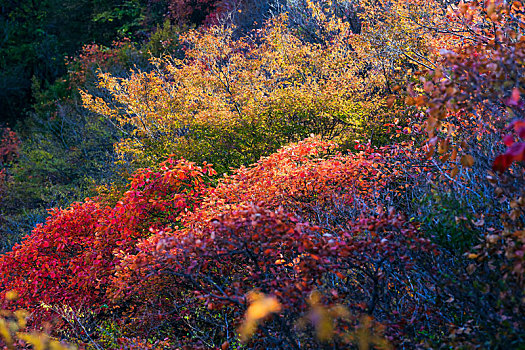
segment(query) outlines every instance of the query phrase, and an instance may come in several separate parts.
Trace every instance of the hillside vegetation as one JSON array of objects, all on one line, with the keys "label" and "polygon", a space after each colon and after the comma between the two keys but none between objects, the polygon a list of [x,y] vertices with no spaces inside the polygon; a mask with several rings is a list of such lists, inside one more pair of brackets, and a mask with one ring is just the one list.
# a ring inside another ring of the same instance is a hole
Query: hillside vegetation
[{"label": "hillside vegetation", "polygon": [[[525,6],[521,1],[361,0],[283,0],[277,1],[139,0],[117,5],[105,0],[93,8],[89,41],[74,31],[56,47],[81,48],[64,60],[62,73],[47,77],[33,74],[29,103],[10,105],[10,111],[27,110],[18,123],[0,128],[0,345],[8,349],[399,349],[523,349],[525,345],[525,34]],[[4,56],[14,60],[20,47],[10,40]],[[99,2],[66,1],[78,11]],[[10,18],[26,18],[21,4]],[[47,25],[52,17],[45,11],[40,20]]]}]

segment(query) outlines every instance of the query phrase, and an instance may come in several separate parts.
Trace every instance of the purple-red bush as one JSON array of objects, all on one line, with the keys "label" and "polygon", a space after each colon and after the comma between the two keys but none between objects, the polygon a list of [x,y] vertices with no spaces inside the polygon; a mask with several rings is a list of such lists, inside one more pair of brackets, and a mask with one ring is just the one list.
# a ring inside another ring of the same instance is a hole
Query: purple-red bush
[{"label": "purple-red bush", "polygon": [[[319,346],[315,337],[296,327],[301,318],[310,311],[308,300],[312,292],[319,291],[324,295],[323,305],[327,308],[343,305],[349,309],[352,316],[341,321],[330,336],[330,340],[341,345],[349,342],[347,335],[352,331],[361,315],[368,313],[389,325],[387,334],[392,341],[402,341],[403,337],[425,327],[423,323],[414,327],[415,320],[432,319],[439,316],[433,312],[435,305],[425,296],[432,284],[428,276],[418,270],[417,261],[423,257],[430,263],[434,254],[432,244],[420,235],[417,226],[392,213],[365,217],[348,223],[349,230],[323,234],[321,228],[301,222],[298,218],[279,209],[275,211],[254,205],[247,205],[227,214],[217,217],[204,230],[164,230],[140,244],[138,254],[127,255],[118,269],[115,281],[115,296],[121,303],[137,305],[142,316],[137,319],[138,324],[152,328],[168,324],[176,326],[181,344],[220,346],[224,341],[235,342],[235,330],[248,306],[247,296],[252,289],[275,296],[282,306],[282,312],[261,326],[252,344],[263,347],[280,346]],[[321,319],[314,319],[311,326],[320,328]],[[192,337],[184,337],[188,332]]]}]

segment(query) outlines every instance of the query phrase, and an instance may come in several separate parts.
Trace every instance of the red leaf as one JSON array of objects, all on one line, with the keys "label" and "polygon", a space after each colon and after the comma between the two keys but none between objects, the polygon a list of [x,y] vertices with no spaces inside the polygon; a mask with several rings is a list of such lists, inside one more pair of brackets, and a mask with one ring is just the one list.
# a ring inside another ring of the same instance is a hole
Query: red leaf
[{"label": "red leaf", "polygon": [[513,88],[511,96],[508,101],[508,105],[512,106],[516,106],[519,104],[520,98],[520,92],[518,88]]},{"label": "red leaf", "polygon": [[512,158],[511,156],[507,154],[503,154],[496,157],[493,164],[492,168],[493,170],[501,173],[508,169],[512,163]]},{"label": "red leaf", "polygon": [[503,139],[504,144],[508,147],[510,147],[513,143],[514,145],[514,137],[512,135],[508,134],[509,135],[506,135]]},{"label": "red leaf", "polygon": [[517,129],[517,133],[520,138],[525,138],[525,125]]},{"label": "red leaf", "polygon": [[516,143],[511,146],[506,152],[505,154],[509,154],[512,158],[513,161],[520,161],[524,160],[525,154],[525,142],[519,142],[521,143]]}]

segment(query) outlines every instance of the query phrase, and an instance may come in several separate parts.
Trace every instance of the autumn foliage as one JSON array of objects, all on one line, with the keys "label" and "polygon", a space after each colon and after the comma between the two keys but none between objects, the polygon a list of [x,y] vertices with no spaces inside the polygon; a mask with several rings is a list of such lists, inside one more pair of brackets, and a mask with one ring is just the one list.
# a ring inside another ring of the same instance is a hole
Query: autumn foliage
[{"label": "autumn foliage", "polygon": [[352,40],[349,24],[323,19],[332,26],[333,33],[321,44],[307,42],[291,30],[284,15],[273,20],[251,38],[235,38],[232,28],[215,26],[206,31],[190,31],[181,37],[185,50],[184,60],[168,56],[154,62],[158,68],[150,72],[137,72],[124,79],[108,74],[99,74],[99,86],[111,93],[109,98],[82,93],[85,106],[91,110],[107,117],[130,131],[129,136],[123,139],[116,148],[123,158],[127,157],[142,165],[173,154],[198,162],[205,161],[212,162],[220,172],[228,171],[231,166],[249,165],[264,155],[268,155],[287,143],[296,142],[312,134],[328,137],[358,137],[347,135],[363,129],[363,125],[382,104],[375,99],[371,86],[383,86],[381,78],[363,71],[363,63],[358,58],[360,53],[353,51],[347,40]]},{"label": "autumn foliage", "polygon": [[[283,2],[280,13],[246,36],[227,23],[207,21],[204,27],[189,30],[176,39],[183,52],[151,59],[150,64],[119,75],[107,70],[121,64],[119,53],[132,45],[124,43],[105,51],[93,44],[74,61],[84,106],[91,114],[109,121],[122,132],[115,146],[120,163],[133,170],[127,181],[100,188],[98,195],[51,211],[49,218],[0,258],[0,290],[3,309],[29,309],[28,326],[36,329],[54,321],[52,336],[73,338],[82,346],[98,348],[266,348],[318,349],[323,348],[517,348],[525,341],[524,322],[525,221],[523,64],[525,23],[522,4],[494,1],[445,4],[428,0],[359,2],[306,0]],[[220,11],[223,1],[169,1],[169,6],[181,19]],[[18,149],[15,135],[11,134],[3,162],[12,162]]]},{"label": "autumn foliage", "polygon": [[[195,333],[202,321],[193,317],[193,310],[207,310],[207,318],[226,311],[222,333],[233,331],[247,307],[246,294],[254,288],[277,296],[288,316],[269,329],[271,333],[292,326],[308,308],[308,295],[317,290],[331,294],[326,305],[353,305],[356,311],[355,317],[348,317],[343,328],[333,330],[338,342],[351,342],[344,332],[356,325],[360,314],[367,310],[373,314],[382,302],[399,297],[393,275],[410,273],[420,253],[432,260],[433,246],[419,232],[416,225],[407,223],[403,217],[383,211],[379,198],[370,193],[372,188],[381,193],[381,177],[385,177],[384,186],[389,182],[383,173],[380,154],[367,152],[344,156],[334,150],[335,144],[312,139],[286,148],[255,165],[223,179],[214,190],[206,179],[215,172],[208,166],[198,167],[190,162],[169,160],[161,165],[158,171],[143,169],[133,175],[128,190],[112,208],[93,198],[64,210],[55,210],[44,226],[40,225],[24,242],[2,257],[1,266],[17,266],[16,272],[3,279],[3,290],[18,290],[20,306],[41,311],[33,317],[49,317],[49,312],[38,307],[42,304],[52,306],[68,304],[99,309],[105,302],[135,320],[129,327],[158,327],[169,322],[180,323],[180,344],[187,344],[182,328]],[[367,207],[379,205],[377,213],[365,217],[349,209],[358,202],[364,213]],[[316,342],[313,338],[301,332],[292,336],[278,335],[293,343],[300,341]],[[332,221],[311,226],[306,220],[315,222],[314,215],[323,212]],[[404,306],[395,301],[401,314],[414,311],[413,301]],[[151,317],[151,311],[172,314],[174,319]],[[186,312],[181,311],[166,294],[178,297]],[[225,342],[225,337],[212,335],[206,342]],[[381,288],[379,295],[379,285],[390,285],[391,293]],[[357,220],[343,220],[343,213]],[[282,207],[293,210],[298,214],[286,213]],[[362,281],[357,270],[366,272]],[[272,340],[263,338],[261,342],[271,344]],[[390,336],[394,339],[401,333],[393,332]],[[342,285],[340,281],[353,277]]]},{"label": "autumn foliage", "polygon": [[2,291],[16,290],[19,294],[18,305],[32,309],[43,303],[51,305],[66,303],[79,307],[88,305],[95,308],[105,303],[105,293],[114,268],[118,261],[118,254],[124,254],[135,249],[135,243],[141,238],[147,237],[157,228],[177,221],[180,216],[191,210],[200,202],[202,194],[207,188],[206,177],[214,173],[208,165],[202,168],[188,162],[170,160],[160,165],[157,171],[144,169],[134,175],[127,191],[114,207],[109,207],[95,200],[88,200],[83,203],[76,203],[65,209],[54,209],[44,225],[39,225],[23,243],[14,247],[12,251],[2,257],[2,270],[6,271],[11,266],[18,266],[15,272],[5,277],[2,283]]}]

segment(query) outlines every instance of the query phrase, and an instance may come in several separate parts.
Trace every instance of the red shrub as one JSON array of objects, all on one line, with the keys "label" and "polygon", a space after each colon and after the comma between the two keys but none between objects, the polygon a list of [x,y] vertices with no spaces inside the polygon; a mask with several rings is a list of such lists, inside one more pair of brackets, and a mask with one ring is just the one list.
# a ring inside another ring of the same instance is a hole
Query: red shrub
[{"label": "red shrub", "polygon": [[187,161],[169,159],[156,170],[142,169],[134,173],[127,191],[112,208],[92,199],[64,210],[55,210],[45,225],[41,225],[20,245],[0,259],[0,269],[14,271],[0,280],[2,290],[16,289],[21,295],[20,304],[43,316],[40,301],[52,305],[67,304],[96,310],[109,303],[119,322],[140,337],[169,326],[175,343],[212,346],[235,340],[235,328],[239,325],[248,306],[246,296],[253,289],[275,296],[282,305],[282,311],[269,322],[260,325],[260,331],[254,340],[260,346],[309,344],[313,347],[320,346],[307,328],[294,328],[298,321],[305,318],[317,328],[309,294],[318,289],[325,297],[320,304],[329,308],[342,304],[353,315],[337,322],[332,340],[345,345],[361,314],[367,313],[389,326],[388,334],[396,343],[417,331],[410,320],[433,319],[434,301],[430,296],[433,285],[430,266],[435,253],[430,243],[421,237],[417,226],[381,208],[395,200],[402,176],[409,178],[407,158],[409,154],[396,147],[375,150],[363,145],[358,153],[345,155],[337,151],[334,144],[313,138],[284,148],[248,168],[242,168],[230,177],[223,178],[215,190],[209,190],[209,177],[215,174],[210,165],[199,167]]},{"label": "red shrub", "polygon": [[91,269],[99,269],[100,262],[96,260],[97,252],[92,250],[99,217],[107,215],[107,209],[102,208],[99,204],[92,201],[88,201],[82,204],[77,202],[69,208],[64,210],[54,209],[45,224],[38,225],[30,236],[26,237],[23,243],[15,246],[12,251],[3,255],[0,259],[0,270],[5,271],[0,282],[2,291],[16,290],[20,296],[17,302],[20,306],[33,310],[38,309],[42,301],[47,304],[56,302],[90,304],[99,298],[99,290],[93,286],[93,281],[88,276],[92,274]]},{"label": "red shrub", "polygon": [[79,54],[66,62],[69,72],[69,76],[74,88],[79,87],[85,90],[86,86],[94,81],[98,70],[106,71],[115,70],[119,67],[125,67],[131,65],[130,62],[126,62],[135,50],[132,42],[129,39],[125,38],[119,41],[114,41],[110,47],[106,47],[96,44],[87,44],[83,46]]},{"label": "red shrub", "polygon": [[19,305],[41,314],[43,309],[39,308],[41,302],[52,305],[86,306],[95,309],[106,302],[106,290],[115,266],[119,264],[121,254],[134,251],[138,239],[150,236],[158,228],[177,224],[179,219],[198,205],[208,186],[206,178],[214,173],[213,169],[207,165],[200,167],[183,160],[177,161],[170,159],[160,165],[159,171],[148,169],[139,170],[132,178],[129,190],[113,208],[89,199],[84,203],[76,203],[66,209],[54,209],[44,225],[40,225],[21,243],[0,258],[0,270],[5,271],[1,277],[0,286],[2,291],[17,290],[21,297],[18,301]]},{"label": "red shrub", "polygon": [[[246,294],[254,288],[266,294],[275,295],[283,306],[283,313],[267,327],[259,341],[268,347],[276,338],[289,345],[297,341],[315,344],[316,340],[299,331],[286,334],[309,309],[308,298],[312,290],[320,290],[327,296],[326,305],[343,304],[355,312],[350,324],[355,325],[360,314],[367,312],[391,326],[390,335],[399,341],[406,333],[416,331],[407,318],[429,317],[434,306],[429,296],[431,266],[425,264],[415,267],[421,255],[428,264],[435,252],[428,241],[420,237],[417,225],[408,223],[402,217],[383,213],[382,205],[393,202],[399,175],[407,176],[408,155],[397,148],[375,150],[362,146],[364,150],[356,154],[344,155],[336,151],[334,144],[313,138],[284,148],[248,168],[241,168],[232,176],[223,178],[215,190],[206,196],[200,208],[183,219],[184,227],[179,229],[157,226],[156,234],[137,245],[138,251],[123,255],[114,280],[112,295],[115,303],[135,310],[126,319],[135,319],[135,330],[142,332],[169,326],[179,330],[178,339],[183,345],[194,340],[184,338],[188,333],[201,338],[195,343],[220,345],[240,321],[247,306]],[[213,323],[214,334],[201,335]],[[344,330],[340,328],[338,342],[342,342]],[[387,189],[392,190],[390,199],[384,195]]]},{"label": "red shrub", "polygon": [[420,162],[409,145],[401,145],[376,149],[357,144],[358,153],[344,155],[336,149],[336,143],[310,138],[298,143],[287,146],[249,167],[242,167],[229,177],[223,178],[213,193],[204,200],[201,210],[195,213],[197,217],[191,217],[186,220],[186,225],[200,224],[216,216],[230,211],[241,205],[252,203],[264,203],[265,207],[275,209],[280,206],[309,222],[327,226],[338,225],[338,219],[359,216],[360,211],[371,212],[378,206],[388,206],[399,199],[399,195],[404,191],[404,186],[415,181],[426,170],[425,163],[412,167],[412,162]]},{"label": "red shrub", "polygon": [[[432,244],[420,237],[416,226],[407,223],[399,216],[383,214],[362,219],[349,223],[350,230],[329,234],[322,234],[320,229],[300,222],[296,216],[251,205],[216,218],[207,229],[201,230],[162,231],[139,245],[139,253],[125,258],[116,275],[115,285],[118,289],[117,297],[120,302],[138,306],[138,323],[147,330],[168,324],[179,331],[178,338],[183,344],[221,344],[225,341],[235,341],[235,327],[239,324],[247,307],[246,295],[253,289],[276,296],[283,307],[283,312],[264,325],[255,341],[261,347],[279,343],[283,346],[316,345],[316,339],[295,328],[296,322],[309,311],[308,299],[311,291],[320,290],[326,297],[322,304],[328,306],[340,303],[349,308],[353,317],[336,330],[335,342],[344,343],[344,334],[364,312],[374,315],[378,320],[388,322],[391,339],[400,338],[415,328],[410,320],[432,317],[433,303],[424,296],[431,285],[428,275],[419,272],[415,266],[421,256],[432,256]],[[201,337],[192,340],[184,337],[188,334]],[[205,333],[211,323],[214,331]]]}]

